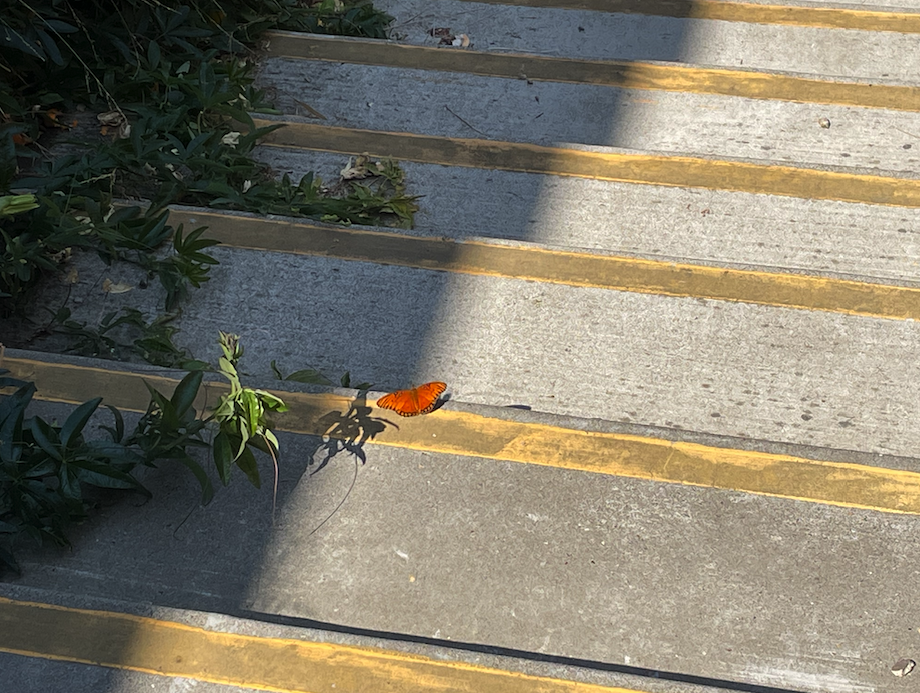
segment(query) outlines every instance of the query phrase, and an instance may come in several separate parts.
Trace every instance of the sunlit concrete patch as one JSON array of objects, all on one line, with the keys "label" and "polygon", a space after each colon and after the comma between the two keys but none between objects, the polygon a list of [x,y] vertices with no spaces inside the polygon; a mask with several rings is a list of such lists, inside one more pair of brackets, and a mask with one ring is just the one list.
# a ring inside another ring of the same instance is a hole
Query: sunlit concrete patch
[{"label": "sunlit concrete patch", "polygon": [[599,60],[671,61],[716,67],[784,71],[805,75],[876,80],[900,80],[910,84],[916,79],[916,65],[904,56],[915,55],[916,34],[889,31],[871,32],[863,30],[673,17],[546,7],[537,8],[445,0],[385,0],[378,5],[395,16],[401,42],[436,46],[439,40],[427,34],[432,27],[449,27],[470,35],[473,49]]},{"label": "sunlit concrete patch", "polygon": [[745,667],[743,674],[746,679],[763,686],[780,687],[796,690],[820,690],[829,693],[874,693],[878,688],[858,681],[854,681],[839,673],[839,664],[833,661],[819,662],[809,662],[809,668],[817,670],[822,668],[827,670],[820,673],[816,671],[804,671],[800,662],[789,661],[770,666],[764,663],[759,663],[755,666]]},{"label": "sunlit concrete patch", "polygon": [[[920,33],[920,15],[915,12],[906,12],[889,9],[882,11],[872,10],[872,2],[858,8],[841,6],[844,2],[829,2],[824,6],[808,6],[763,2],[747,3],[716,0],[475,0],[492,4],[539,8],[554,8],[631,14],[631,13],[672,17],[755,23],[854,29],[869,31],[891,31],[909,33]],[[910,6],[910,0],[896,4]],[[880,7],[887,7],[879,2]]]}]

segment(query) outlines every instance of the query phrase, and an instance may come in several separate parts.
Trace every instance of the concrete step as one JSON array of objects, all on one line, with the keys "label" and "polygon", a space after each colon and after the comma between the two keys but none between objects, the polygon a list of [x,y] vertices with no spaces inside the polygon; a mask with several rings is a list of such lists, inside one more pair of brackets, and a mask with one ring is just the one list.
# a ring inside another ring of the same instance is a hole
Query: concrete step
[{"label": "concrete step", "polygon": [[[575,143],[663,153],[732,158],[771,163],[872,169],[910,176],[920,167],[920,112],[745,98],[686,92],[627,90],[593,85],[538,82],[383,66],[351,65],[280,58],[267,61],[260,71],[261,82],[276,94],[276,104],[287,113],[308,115],[300,103],[305,103],[326,117],[324,124],[365,129],[552,145]],[[827,118],[830,128],[821,127],[821,118]]]},{"label": "concrete step", "polygon": [[[86,606],[105,598],[126,601],[143,615],[183,621],[162,607],[204,611],[191,624],[220,631],[239,628],[217,614],[380,638],[398,632],[405,641],[437,647],[436,658],[461,659],[491,651],[565,666],[550,675],[577,679],[582,668],[664,678],[663,690],[674,690],[668,677],[737,690],[760,686],[812,691],[893,690],[889,666],[915,646],[907,586],[917,583],[917,569],[902,557],[913,551],[920,504],[920,473],[864,464],[839,450],[815,459],[753,450],[765,443],[711,438],[690,444],[604,430],[604,424],[452,402],[429,416],[389,423],[362,446],[366,464],[340,453],[320,468],[331,448],[316,433],[332,414],[363,417],[346,393],[299,393],[293,384],[281,393],[293,407],[280,421],[282,454],[278,521],[272,526],[270,484],[257,493],[238,479],[206,508],[198,508],[195,487],[166,463],[142,479],[155,494],[150,502],[109,504],[74,534],[75,550],[22,551],[23,577],[2,593],[15,599],[35,600],[21,590],[48,590],[66,605]],[[166,390],[162,372],[8,351],[4,365],[39,384],[38,412],[48,417],[66,415],[66,402],[100,394],[125,409],[142,409],[146,399],[140,376]],[[38,647],[10,646],[22,629],[4,628],[0,649],[54,657],[53,641],[37,633]],[[367,421],[398,418],[369,408]],[[144,654],[147,636],[124,653]],[[918,469],[914,459],[887,462]],[[626,687],[655,690],[634,679]],[[107,639],[76,640],[66,635],[74,646]],[[500,669],[522,671],[513,660]],[[109,661],[82,656],[69,661]]]},{"label": "concrete step", "polygon": [[[783,302],[805,297],[804,279],[786,275],[742,275],[761,287],[760,305],[738,302],[748,300],[718,269],[709,281],[717,300],[705,300],[700,282],[680,286],[690,268],[677,269],[673,287],[637,286],[645,268],[626,275],[619,288],[609,276],[633,265],[587,265],[569,278],[515,273],[522,264],[553,267],[553,253],[521,244],[514,255],[497,255],[488,274],[482,274],[458,253],[456,262],[419,268],[379,264],[353,253],[325,256],[219,247],[213,250],[220,264],[174,323],[181,330],[177,341],[200,359],[214,353],[218,330],[240,333],[249,355],[247,371],[259,377],[271,377],[269,362],[276,359],[286,371],[313,366],[335,377],[346,370],[357,380],[374,382],[378,389],[394,389],[431,380],[445,380],[459,400],[501,406],[515,405],[549,413],[888,454],[911,455],[919,442],[911,422],[920,405],[911,377],[918,323],[907,314],[880,312],[900,295],[904,311],[916,302],[916,289],[843,283],[835,293],[823,278],[813,278],[812,299],[793,309]],[[75,319],[93,321],[99,313],[146,301],[152,311],[161,297],[153,290],[110,296],[100,306],[89,283],[72,295]],[[470,252],[486,258],[502,249],[471,245]],[[297,237],[299,227],[281,222],[281,236]],[[375,247],[371,236],[355,239],[356,249]],[[244,225],[237,236],[256,235],[262,227]],[[220,216],[206,217],[207,225],[220,229]],[[871,298],[879,307],[860,317]]]},{"label": "concrete step", "polygon": [[[776,70],[844,78],[860,77],[912,81],[916,75],[910,55],[914,55],[918,28],[916,8],[894,15],[895,24],[910,23],[910,33],[810,26],[808,19],[790,20],[799,24],[760,23],[756,4],[742,5],[736,21],[567,9],[578,3],[547,3],[539,8],[523,2],[518,6],[450,0],[386,0],[379,5],[396,17],[395,32],[399,40],[418,45],[437,45],[440,40],[429,35],[431,28],[446,27],[470,37],[473,49],[576,58],[668,61],[701,65]],[[844,12],[837,13],[842,25],[860,27],[860,22],[843,19]],[[693,12],[694,3],[681,3],[685,12]],[[706,5],[716,8],[736,3],[713,2]],[[608,9],[604,3],[592,3],[593,7]]]},{"label": "concrete step", "polygon": [[[64,690],[82,693],[147,691],[225,693],[258,689],[302,693],[330,689],[352,693],[383,688],[399,693],[417,690],[420,680],[443,691],[539,691],[547,693],[630,691],[715,691],[714,682],[662,672],[643,672],[635,667],[614,667],[604,671],[560,658],[509,655],[472,646],[462,649],[447,643],[439,645],[426,638],[396,640],[344,628],[336,632],[303,625],[303,621],[250,613],[248,618],[115,600],[0,584],[0,621],[6,626],[0,635],[0,654],[6,690],[21,693],[45,690]],[[653,673],[675,680],[668,683],[654,677]],[[73,638],[76,633],[92,633],[92,637]]]},{"label": "concrete step", "polygon": [[[187,228],[209,226],[226,244],[213,251],[221,263],[177,319],[182,343],[203,359],[214,352],[217,329],[241,333],[252,385],[280,390],[293,410],[279,421],[282,450],[278,521],[272,525],[270,486],[254,492],[238,479],[203,510],[191,480],[166,465],[145,475],[153,501],[107,505],[74,535],[75,551],[22,551],[23,576],[4,596],[145,615],[218,630],[355,645],[328,632],[375,638],[375,646],[399,651],[387,638],[396,634],[430,657],[503,669],[471,684],[406,667],[405,649],[373,670],[395,680],[447,690],[514,690],[522,674],[611,686],[666,693],[704,687],[761,692],[881,693],[901,688],[890,667],[917,647],[910,605],[920,501],[915,364],[920,180],[915,168],[917,7],[828,8],[826,2],[786,7],[724,2],[599,3],[594,0],[486,3],[386,1],[404,42],[397,65],[367,42],[322,39],[297,59],[274,46],[260,77],[289,112],[259,155],[278,172],[337,174],[351,155],[400,158],[424,208],[414,232],[333,230],[316,224],[175,208]],[[146,368],[7,350],[6,366],[40,384],[35,411],[60,419],[74,403],[96,395],[133,412],[146,406],[142,377],[168,388],[178,375]],[[448,381],[450,400],[431,415],[406,420],[372,407],[378,392],[329,391],[270,380],[272,358],[287,371],[310,366],[391,389],[433,379]],[[299,690],[294,684],[178,669],[174,652],[171,657],[141,664],[126,656],[114,662],[92,653],[62,657],[234,686]],[[110,270],[87,264],[73,295],[76,317],[88,319],[126,303],[151,310],[162,299],[154,288],[99,300],[91,280]],[[543,60],[537,79],[511,71],[507,53],[621,62],[596,66]],[[474,50],[418,51],[433,26],[470,34]],[[334,424],[361,433],[364,464],[336,443]],[[41,657],[61,656],[40,638],[32,649],[7,643],[0,649]],[[138,675],[127,686],[185,685]],[[208,614],[140,611],[142,603]],[[29,678],[33,660],[15,660],[10,668]],[[270,630],[276,622],[326,633]],[[375,690],[351,670],[354,690]],[[72,633],[86,616],[66,611]],[[259,624],[224,621],[218,614],[254,619]],[[20,607],[4,602],[0,618]]]}]

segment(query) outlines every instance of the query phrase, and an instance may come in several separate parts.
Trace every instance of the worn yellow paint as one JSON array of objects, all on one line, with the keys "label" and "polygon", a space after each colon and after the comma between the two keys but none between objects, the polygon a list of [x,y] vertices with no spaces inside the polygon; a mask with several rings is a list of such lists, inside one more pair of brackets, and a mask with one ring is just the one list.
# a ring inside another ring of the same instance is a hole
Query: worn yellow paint
[{"label": "worn yellow paint", "polygon": [[[562,469],[738,491],[824,504],[899,513],[920,514],[920,474],[915,472],[727,448],[623,434],[594,432],[503,419],[443,408],[428,415],[398,422],[398,426],[387,426],[367,442],[403,448],[552,467]],[[119,408],[144,411],[148,398],[140,374],[6,357],[2,365],[17,377],[35,382],[40,399],[76,403],[98,395]],[[277,393],[289,406],[288,412],[276,418],[278,429],[296,433],[354,438],[351,442],[361,444],[369,426],[388,416],[388,412],[372,410],[369,402],[336,395],[296,393]],[[146,377],[168,393],[177,381]],[[207,396],[216,396],[214,385]]]},{"label": "worn yellow paint", "polygon": [[920,14],[912,12],[878,11],[856,9],[852,7],[824,7],[746,3],[717,0],[474,0],[484,3],[544,8],[578,9],[585,10],[739,22],[863,30],[868,31],[887,31],[905,33],[920,33]]},{"label": "worn yellow paint", "polygon": [[459,72],[491,77],[596,85],[630,89],[698,93],[748,98],[913,111],[920,111],[920,87],[825,80],[762,71],[693,67],[684,65],[640,62],[585,60],[506,53],[449,50],[374,40],[347,39],[295,33],[275,32],[269,35],[269,54],[281,57],[425,70]]},{"label": "worn yellow paint", "polygon": [[207,235],[231,247],[309,255],[468,274],[505,277],[551,283],[680,297],[692,297],[886,318],[920,320],[920,289],[816,276],[744,270],[527,247],[414,236],[210,212],[173,208],[170,213],[170,222],[192,228],[208,227]]},{"label": "worn yellow paint", "polygon": [[846,172],[718,159],[631,153],[598,152],[530,144],[355,129],[285,121],[254,119],[257,127],[284,124],[266,135],[262,141],[265,145],[400,159],[430,164],[545,174],[651,185],[710,189],[916,208],[920,206],[920,179],[889,177]]},{"label": "worn yellow paint", "polygon": [[60,661],[83,663],[270,691],[306,693],[360,693],[365,691],[453,693],[634,693],[626,689],[535,676],[395,651],[292,639],[280,639],[211,631],[180,623],[121,613],[80,609],[0,598],[0,651]]}]

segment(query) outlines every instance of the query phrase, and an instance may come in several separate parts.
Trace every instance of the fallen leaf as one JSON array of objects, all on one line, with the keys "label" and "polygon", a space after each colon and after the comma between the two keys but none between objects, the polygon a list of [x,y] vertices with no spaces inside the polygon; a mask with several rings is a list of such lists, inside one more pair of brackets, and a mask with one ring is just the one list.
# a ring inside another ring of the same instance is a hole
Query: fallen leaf
[{"label": "fallen leaf", "polygon": [[109,128],[115,128],[114,139],[125,139],[130,135],[131,127],[123,113],[116,111],[110,111],[96,115],[97,119],[100,123],[102,127],[100,129],[101,134],[106,135],[110,132]]},{"label": "fallen leaf", "polygon": [[902,677],[908,675],[914,668],[916,664],[914,660],[905,658],[901,658],[891,667],[891,673],[898,677]]},{"label": "fallen leaf", "polygon": [[434,27],[428,30],[429,35],[433,37],[442,38],[450,36],[452,41],[453,37],[450,28],[446,27]]},{"label": "fallen leaf", "polygon": [[65,278],[64,283],[69,284],[76,284],[79,280],[79,276],[78,272],[76,268],[72,268],[68,273]]},{"label": "fallen leaf", "polygon": [[128,292],[134,289],[134,286],[124,283],[114,283],[108,278],[103,281],[102,288],[104,292],[112,294],[119,294]]},{"label": "fallen leaf", "polygon": [[370,162],[369,157],[363,155],[353,159],[350,158],[347,166],[340,171],[340,175],[343,180],[352,180],[361,179],[376,175],[376,171],[372,171],[367,167]]},{"label": "fallen leaf", "polygon": [[117,126],[124,122],[125,118],[121,112],[117,111],[110,111],[108,112],[97,114],[97,119],[100,124],[110,126]]},{"label": "fallen leaf", "polygon": [[462,47],[467,48],[470,44],[470,39],[468,35],[464,34],[459,34],[451,41],[451,45],[455,47]]},{"label": "fallen leaf", "polygon": [[[69,246],[59,251],[50,255],[50,259],[56,263],[61,264],[67,261],[71,258],[72,250]],[[83,224],[82,220],[75,217],[79,221]]]}]

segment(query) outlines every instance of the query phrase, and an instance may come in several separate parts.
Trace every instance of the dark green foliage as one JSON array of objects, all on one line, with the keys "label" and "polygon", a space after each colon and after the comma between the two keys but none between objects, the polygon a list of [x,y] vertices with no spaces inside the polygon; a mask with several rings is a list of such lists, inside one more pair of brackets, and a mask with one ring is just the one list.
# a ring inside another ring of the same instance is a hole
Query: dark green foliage
[{"label": "dark green foliage", "polygon": [[110,312],[103,316],[97,328],[72,320],[70,310],[64,307],[55,314],[48,329],[71,338],[69,352],[83,356],[127,361],[132,354],[151,364],[164,367],[197,370],[207,367],[206,363],[193,360],[187,351],[176,346],[172,341],[177,329],[170,324],[177,316],[170,314],[164,314],[147,321],[140,311],[129,308]]},{"label": "dark green foliage", "polygon": [[19,572],[13,552],[15,542],[22,536],[63,546],[68,544],[67,532],[72,525],[87,518],[94,504],[91,489],[121,489],[151,495],[133,474],[138,467],[155,466],[165,460],[179,463],[193,473],[201,488],[203,505],[209,503],[215,493],[210,475],[190,452],[211,448],[216,474],[226,486],[236,465],[257,489],[261,483],[255,454],[258,450],[271,456],[275,472],[275,495],[277,491],[279,443],[273,432],[268,413],[286,411],[285,402],[270,393],[242,386],[236,368],[244,352],[237,336],[221,333],[218,371],[230,382],[230,393],[221,396],[211,414],[203,419],[193,406],[203,382],[203,370],[191,371],[181,380],[169,398],[148,384],[149,406],[131,433],[127,433],[123,416],[115,407],[106,405],[113,418],[112,426],[100,426],[108,437],[90,440],[85,429],[103,400],[98,397],[77,407],[61,426],[36,416],[26,418],[26,409],[36,390],[35,385],[8,377],[5,370],[0,370],[0,389],[17,388],[13,393],[0,397],[0,575],[7,569]]},{"label": "dark green foliage", "polygon": [[0,370],[0,387],[17,387],[16,392],[0,400],[0,534],[8,536],[8,542],[0,543],[0,571],[5,568],[18,571],[11,544],[21,534],[40,542],[48,541],[61,547],[68,544],[67,531],[73,523],[84,520],[93,504],[87,496],[88,488],[127,489],[149,496],[148,492],[130,473],[144,459],[137,451],[116,438],[88,440],[83,431],[101,403],[100,397],[78,406],[61,426],[38,417],[25,417],[25,411],[35,392],[35,385],[3,376]]},{"label": "dark green foliage", "polygon": [[[201,229],[184,238],[166,223],[165,205],[178,203],[257,212],[313,217],[348,223],[411,225],[416,200],[405,194],[401,170],[387,162],[365,180],[344,186],[332,196],[311,175],[296,184],[286,178],[278,180],[251,156],[254,145],[270,128],[254,129],[250,112],[274,112],[263,93],[253,87],[254,63],[250,48],[263,30],[277,28],[383,38],[391,18],[365,2],[266,0],[217,4],[212,0],[165,3],[141,0],[40,0],[10,4],[0,16],[0,195],[13,188],[34,191],[38,208],[0,217],[0,313],[20,309],[26,290],[44,273],[56,268],[55,255],[71,247],[94,247],[107,262],[126,258],[146,268],[166,289],[166,310],[173,308],[208,277],[209,266],[217,262],[204,251],[215,242],[201,238]],[[57,133],[60,141],[75,124],[79,133],[69,150],[48,159],[35,143]],[[112,211],[113,198],[149,199],[149,207]],[[153,252],[173,235],[173,252],[162,257]]]}]

